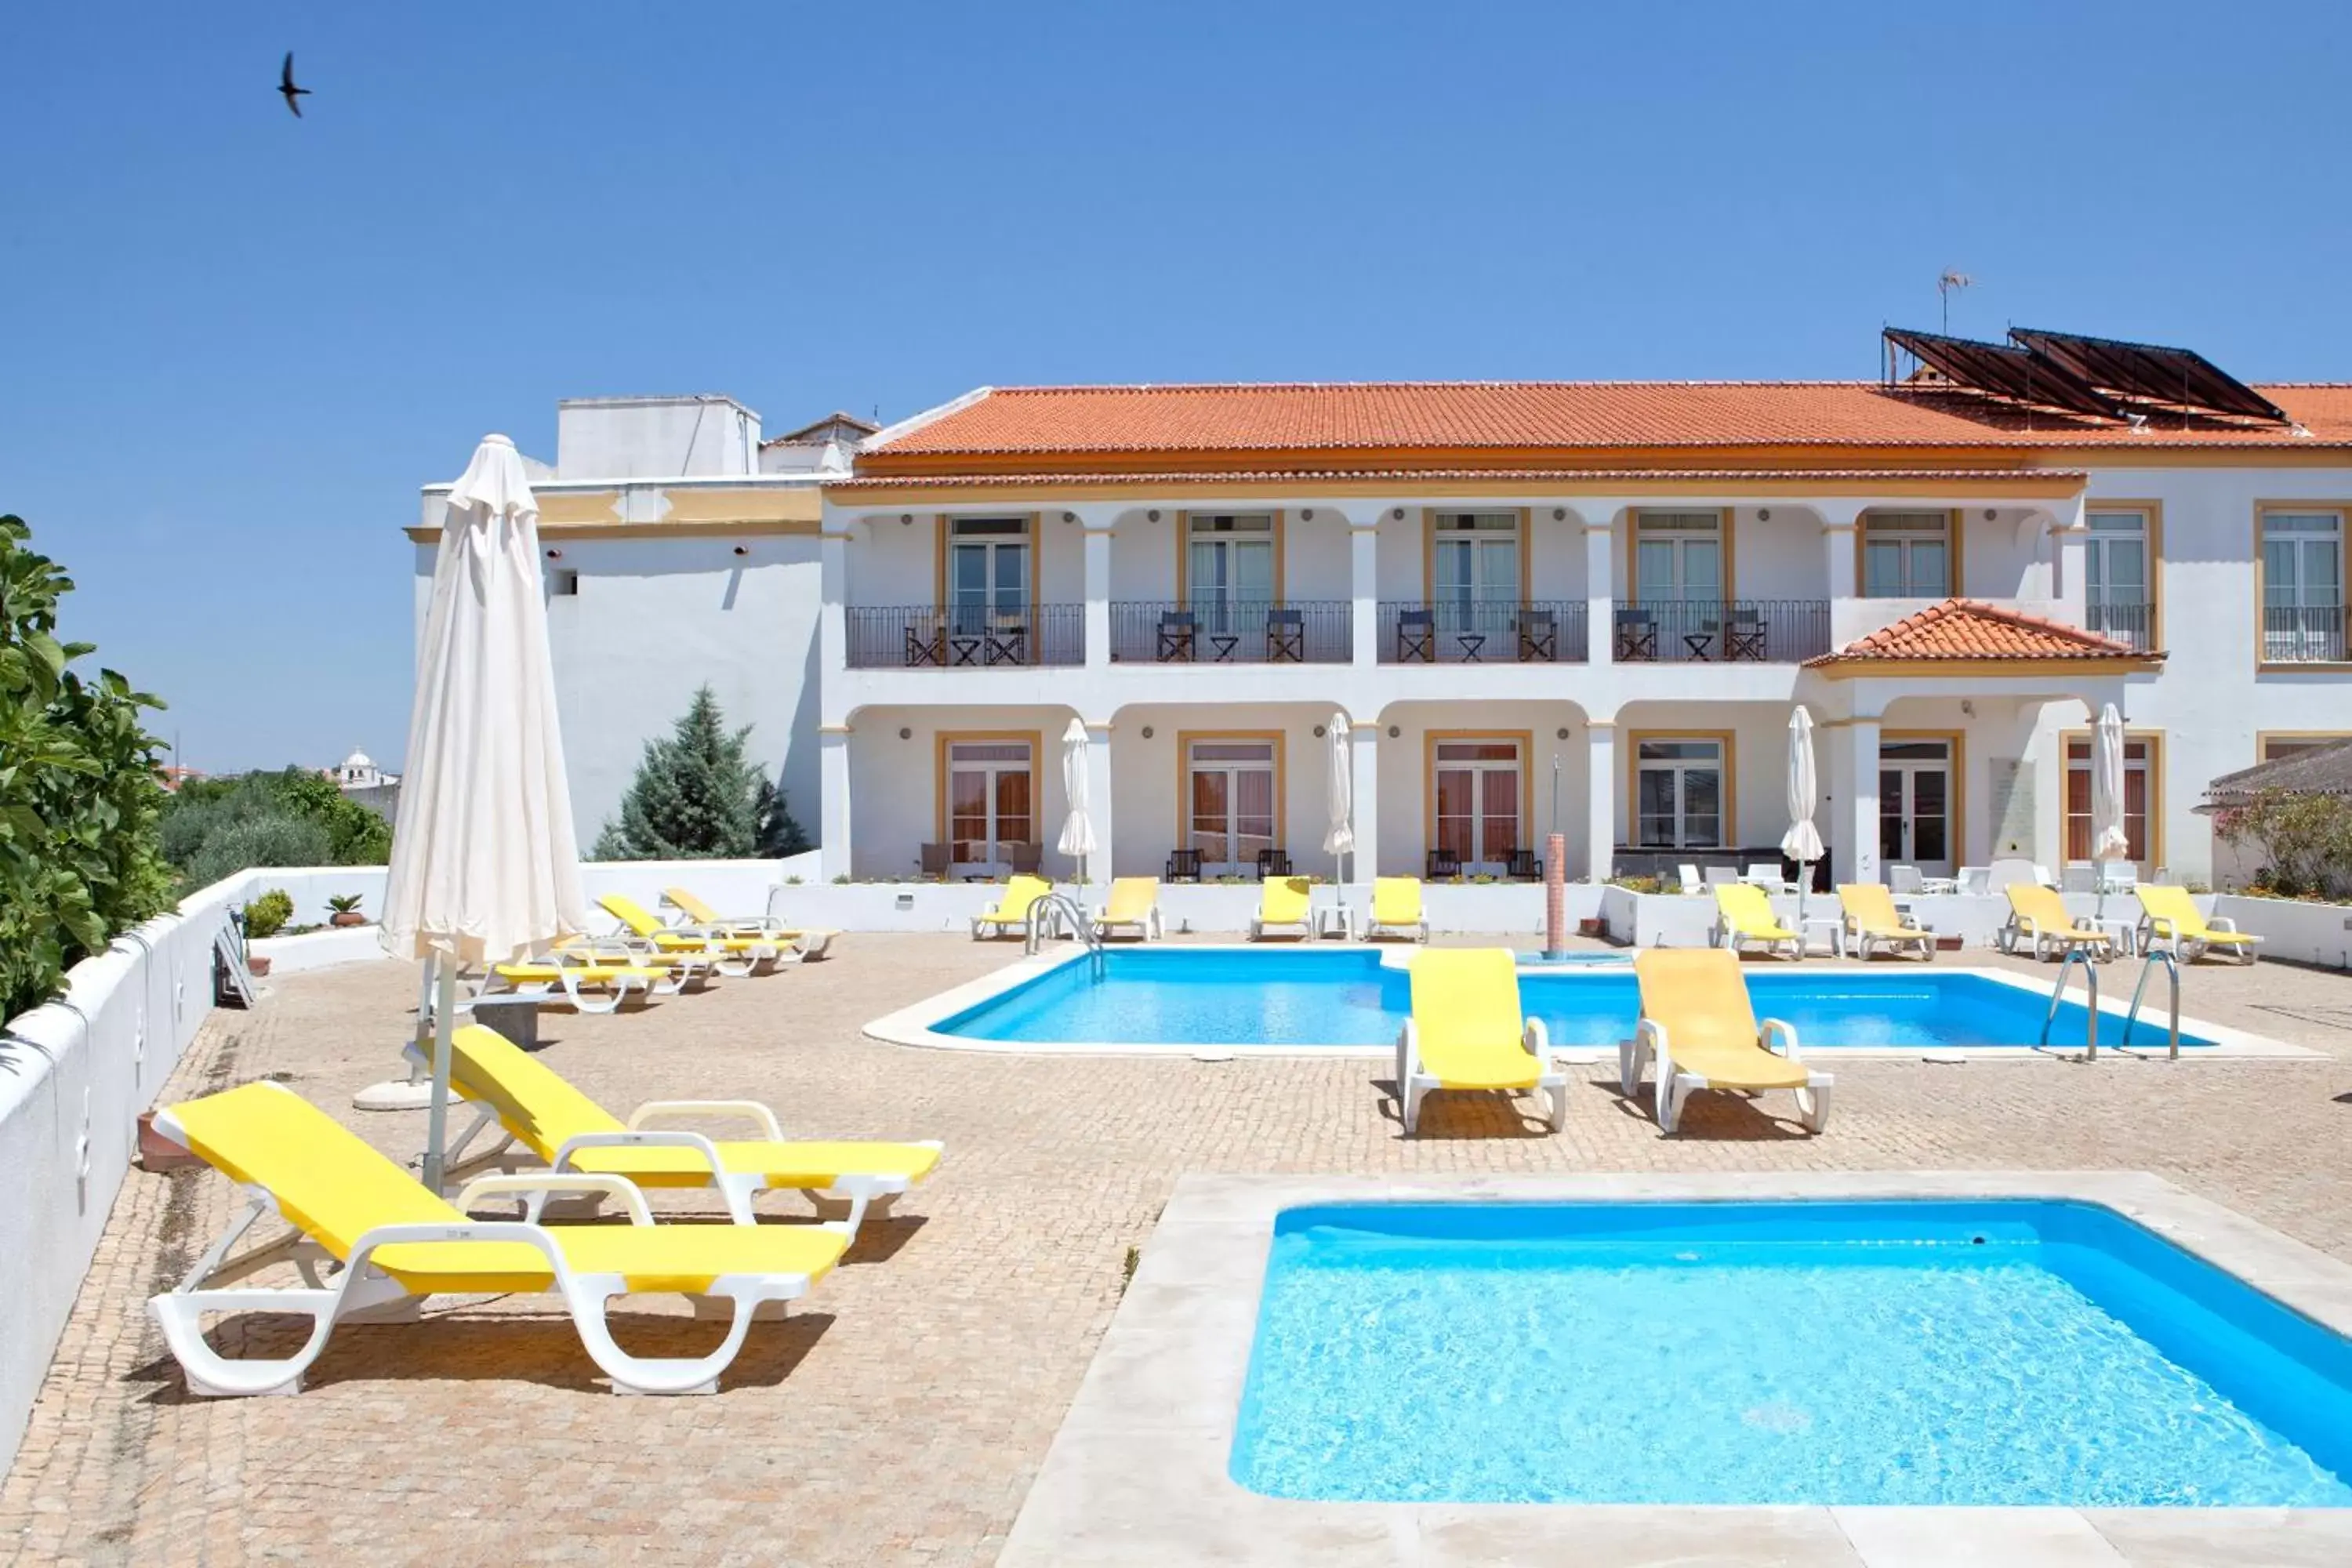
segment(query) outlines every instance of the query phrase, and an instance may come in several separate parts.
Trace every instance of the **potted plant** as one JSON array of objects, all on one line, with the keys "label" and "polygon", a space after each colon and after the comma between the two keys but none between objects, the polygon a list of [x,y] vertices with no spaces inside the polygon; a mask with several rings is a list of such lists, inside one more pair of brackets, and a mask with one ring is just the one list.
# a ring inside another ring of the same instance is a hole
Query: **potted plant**
[{"label": "potted plant", "polygon": [[367,923],[366,918],[360,909],[362,900],[361,894],[333,896],[327,900],[331,912],[328,923],[334,927],[352,927]]}]

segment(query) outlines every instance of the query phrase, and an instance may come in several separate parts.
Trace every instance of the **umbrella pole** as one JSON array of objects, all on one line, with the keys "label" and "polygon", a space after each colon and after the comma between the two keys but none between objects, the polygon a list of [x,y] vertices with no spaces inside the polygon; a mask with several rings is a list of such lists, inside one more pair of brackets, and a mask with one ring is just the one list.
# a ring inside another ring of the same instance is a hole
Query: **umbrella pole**
[{"label": "umbrella pole", "polygon": [[456,1000],[456,969],[447,955],[436,952],[427,963],[432,965],[436,982],[435,1026],[436,1046],[432,1055],[432,1085],[423,1174],[425,1185],[437,1195],[443,1192],[444,1161]]}]

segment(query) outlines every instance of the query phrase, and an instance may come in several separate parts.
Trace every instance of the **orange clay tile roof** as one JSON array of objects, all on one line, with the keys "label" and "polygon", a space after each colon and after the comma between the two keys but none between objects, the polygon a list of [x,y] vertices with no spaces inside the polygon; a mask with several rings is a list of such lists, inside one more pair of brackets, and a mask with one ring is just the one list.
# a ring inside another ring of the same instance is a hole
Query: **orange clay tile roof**
[{"label": "orange clay tile roof", "polygon": [[1952,597],[1804,663],[1810,668],[1856,662],[2042,659],[2161,659],[2162,654],[2145,654],[2130,646],[2074,626],[1975,600]]},{"label": "orange clay tile roof", "polygon": [[[1092,470],[1052,471],[1034,468],[910,476],[895,472],[831,479],[825,488],[832,490],[901,488],[916,483],[927,488],[1016,488],[1038,486],[1147,484],[1209,484],[1231,487],[1271,483],[1406,480],[1558,481],[1565,476],[1561,468],[1498,468],[1160,469],[1145,471]],[[1937,468],[1887,467],[1862,468],[1590,468],[1580,466],[1570,472],[1579,484],[1669,482],[1676,484],[1868,480],[1897,492],[1905,481],[1931,482],[2000,479],[2058,482],[2088,479],[2084,469],[1995,467]]]},{"label": "orange clay tile roof", "polygon": [[889,471],[897,458],[1069,454],[1450,449],[1558,450],[1627,447],[2249,447],[2352,445],[2352,384],[2272,385],[2257,389],[2286,409],[2309,434],[2270,425],[2185,415],[2157,415],[2137,433],[2118,423],[2015,407],[1960,391],[1888,388],[1874,382],[1589,382],[1296,384],[983,388],[964,404],[868,449],[860,471]]}]

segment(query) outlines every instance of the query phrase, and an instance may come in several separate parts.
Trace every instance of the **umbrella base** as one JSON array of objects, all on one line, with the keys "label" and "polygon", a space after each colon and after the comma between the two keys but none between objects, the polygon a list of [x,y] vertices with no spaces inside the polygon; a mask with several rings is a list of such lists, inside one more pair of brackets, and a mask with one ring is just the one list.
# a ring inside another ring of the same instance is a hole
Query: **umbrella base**
[{"label": "umbrella base", "polygon": [[355,1109],[365,1110],[388,1111],[425,1110],[431,1100],[432,1086],[429,1081],[399,1080],[383,1082],[367,1087],[354,1095],[352,1102]]}]

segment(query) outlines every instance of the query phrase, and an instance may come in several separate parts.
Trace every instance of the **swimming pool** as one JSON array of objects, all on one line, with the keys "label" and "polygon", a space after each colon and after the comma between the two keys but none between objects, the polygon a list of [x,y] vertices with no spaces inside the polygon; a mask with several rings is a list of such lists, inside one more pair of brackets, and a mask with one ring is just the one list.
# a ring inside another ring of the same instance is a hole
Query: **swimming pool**
[{"label": "swimming pool", "polygon": [[1229,1464],[1234,1480],[1271,1497],[1339,1501],[2347,1508],[2352,1500],[2352,1342],[2103,1205],[2060,1198],[1892,1201],[1354,1203],[1288,1208],[1277,1215]]},{"label": "swimming pool", "polygon": [[[1109,950],[1097,962],[1077,954],[921,1026],[944,1039],[1052,1046],[1087,1043],[1292,1049],[1391,1047],[1409,1008],[1408,950],[1139,947]],[[1756,1012],[1796,1025],[1803,1049],[2026,1049],[2042,1042],[2047,994],[1988,973],[1944,967],[1892,964],[1869,970],[1748,965],[1747,976]],[[1578,972],[1522,973],[1522,1005],[1545,1022],[1554,1047],[1610,1050],[1631,1033],[1639,1009],[1630,964],[1585,965]],[[2063,1004],[2047,1044],[2079,1049],[2084,1042],[2086,1013],[2079,1002]],[[2162,1048],[2162,1028],[2143,1023],[2128,1043]],[[2102,1047],[2124,1044],[2120,1019],[2102,1022]],[[2212,1047],[2206,1035],[2183,1028],[2182,1049]]]}]

